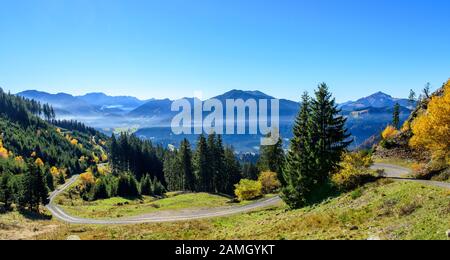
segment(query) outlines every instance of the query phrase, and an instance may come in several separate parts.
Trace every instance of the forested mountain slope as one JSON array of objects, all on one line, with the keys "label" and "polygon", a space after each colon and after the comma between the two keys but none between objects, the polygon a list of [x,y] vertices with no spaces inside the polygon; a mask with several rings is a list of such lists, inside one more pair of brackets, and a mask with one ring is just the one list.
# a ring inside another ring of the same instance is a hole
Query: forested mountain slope
[{"label": "forested mountain slope", "polygon": [[[53,121],[54,113],[53,108],[46,104],[43,105],[36,101],[15,96],[4,92],[0,88],[0,207],[9,208],[12,203],[24,208],[38,210],[39,204],[45,202],[49,191],[53,190],[57,182],[61,183],[68,176],[82,172],[90,166],[106,158],[104,150],[101,146],[105,144],[106,137],[96,131],[76,122],[64,121]],[[50,121],[61,126],[58,127],[50,123]]]}]

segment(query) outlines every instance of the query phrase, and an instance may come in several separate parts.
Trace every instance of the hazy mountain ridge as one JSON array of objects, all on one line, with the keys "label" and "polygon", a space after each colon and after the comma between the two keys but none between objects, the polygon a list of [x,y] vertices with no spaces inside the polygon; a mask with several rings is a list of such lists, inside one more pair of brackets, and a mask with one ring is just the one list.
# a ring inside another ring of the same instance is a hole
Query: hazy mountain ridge
[{"label": "hazy mountain ridge", "polygon": [[[118,129],[135,129],[140,137],[149,139],[166,144],[177,144],[183,137],[196,141],[188,136],[174,136],[170,130],[170,123],[172,119],[178,112],[171,111],[172,99],[152,99],[144,101],[131,96],[111,96],[98,92],[90,93],[80,96],[75,96],[65,93],[51,94],[34,90],[17,93],[18,95],[51,104],[56,108],[57,116],[77,119],[87,124],[110,133]],[[411,104],[409,100],[396,98],[382,92],[378,92],[369,96],[353,101],[346,102],[339,105],[343,115],[348,119],[347,126],[355,140],[354,146],[358,146],[367,139],[379,133],[392,119],[393,106],[398,102],[401,106],[401,121],[406,120],[411,112]],[[298,102],[284,99],[280,99],[280,130],[283,138],[288,139],[292,136],[291,130],[300,105]],[[259,135],[238,135],[223,137],[238,150],[247,152],[256,150],[259,145]],[[273,99],[273,97],[260,91],[247,91],[235,89],[214,97],[225,104],[225,99],[241,99],[245,100],[252,99]],[[186,98],[193,107],[194,98]],[[268,114],[271,115],[270,104]],[[204,111],[204,115],[209,114]]]}]

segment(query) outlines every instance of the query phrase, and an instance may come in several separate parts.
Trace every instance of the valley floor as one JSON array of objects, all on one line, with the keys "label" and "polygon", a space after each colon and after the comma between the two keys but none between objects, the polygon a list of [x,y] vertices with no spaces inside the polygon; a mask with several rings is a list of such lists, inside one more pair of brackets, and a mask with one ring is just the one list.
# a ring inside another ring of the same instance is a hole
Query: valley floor
[{"label": "valley floor", "polygon": [[[201,220],[151,224],[123,225],[76,225],[66,224],[53,220],[33,220],[24,218],[15,213],[4,214],[0,216],[0,238],[39,239],[67,239],[70,235],[85,239],[245,239],[364,239],[447,239],[446,231],[450,229],[450,192],[445,189],[412,182],[394,182],[387,180],[380,180],[355,191],[327,201],[313,207],[290,211],[283,205],[276,206],[239,215]],[[18,226],[27,235],[19,236]]]}]

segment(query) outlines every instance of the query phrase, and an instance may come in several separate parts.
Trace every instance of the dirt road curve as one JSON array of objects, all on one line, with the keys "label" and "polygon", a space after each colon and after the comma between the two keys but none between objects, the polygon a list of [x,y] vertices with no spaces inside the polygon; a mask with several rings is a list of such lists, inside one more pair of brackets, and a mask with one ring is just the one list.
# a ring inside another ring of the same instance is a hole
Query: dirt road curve
[{"label": "dirt road curve", "polygon": [[54,199],[77,180],[78,175],[71,178],[67,183],[51,194],[50,198],[50,202],[46,207],[56,218],[64,222],[75,224],[97,224],[101,225],[116,224],[130,224],[147,223],[168,222],[192,220],[215,217],[232,215],[246,212],[275,205],[281,202],[281,198],[277,197],[261,200],[251,204],[243,206],[234,206],[211,209],[201,209],[180,211],[162,212],[157,212],[144,215],[124,218],[107,220],[91,219],[86,219],[72,216],[63,211],[59,206],[54,203]]}]

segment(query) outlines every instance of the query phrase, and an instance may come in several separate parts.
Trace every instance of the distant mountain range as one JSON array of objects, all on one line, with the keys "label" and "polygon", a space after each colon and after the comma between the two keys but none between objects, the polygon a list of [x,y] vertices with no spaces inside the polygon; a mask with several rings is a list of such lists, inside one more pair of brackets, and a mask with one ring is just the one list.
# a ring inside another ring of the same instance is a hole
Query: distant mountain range
[{"label": "distant mountain range", "polygon": [[[51,104],[55,109],[58,117],[69,119],[77,119],[108,133],[132,129],[137,134],[142,137],[166,144],[176,144],[184,137],[195,141],[196,136],[174,136],[170,130],[170,121],[178,112],[171,112],[172,100],[168,99],[139,100],[138,98],[127,96],[109,96],[103,93],[91,93],[81,96],[75,96],[65,93],[51,94],[34,90],[29,90],[16,94],[24,97]],[[346,102],[339,105],[343,115],[349,119],[347,125],[355,140],[354,146],[358,145],[381,131],[392,119],[393,106],[397,103],[401,105],[401,121],[406,120],[415,104],[411,104],[409,100],[395,98],[380,91],[372,95],[353,101]],[[292,135],[291,131],[293,123],[299,109],[299,103],[292,100],[280,99],[280,130],[283,137],[289,139]],[[259,136],[244,135],[242,136],[224,136],[225,141],[240,151],[256,151],[259,143]],[[255,91],[232,90],[214,98],[223,102],[227,99],[272,99],[273,97],[262,92]],[[195,98],[188,98],[192,105]]]}]

